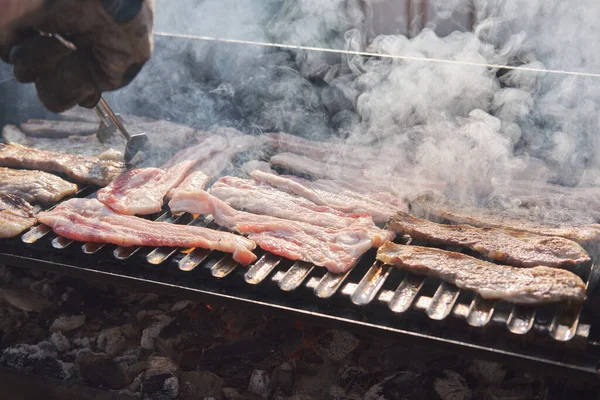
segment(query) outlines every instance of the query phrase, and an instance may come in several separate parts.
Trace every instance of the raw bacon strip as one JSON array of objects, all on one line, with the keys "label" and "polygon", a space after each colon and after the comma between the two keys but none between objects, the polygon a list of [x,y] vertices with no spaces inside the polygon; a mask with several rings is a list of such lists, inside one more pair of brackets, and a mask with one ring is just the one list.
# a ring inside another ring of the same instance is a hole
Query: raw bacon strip
[{"label": "raw bacon strip", "polygon": [[121,175],[106,187],[97,192],[97,199],[119,213],[127,215],[145,215],[155,213],[161,210],[164,202],[164,198],[167,192],[181,181],[193,164],[193,161],[187,161],[176,165],[166,170],[155,168],[132,169]]},{"label": "raw bacon strip", "polygon": [[255,247],[255,242],[234,234],[209,229],[201,227],[149,221],[138,217],[118,214],[95,199],[82,199],[78,198],[65,201],[51,211],[39,213],[38,221],[51,227],[57,234],[77,241],[115,244],[121,246],[161,246],[190,248],[194,247],[215,250],[233,254],[233,259],[246,266],[256,260],[256,256],[251,252]]},{"label": "raw bacon strip", "polygon": [[400,212],[393,216],[388,224],[389,228],[397,233],[408,234],[414,239],[438,245],[457,246],[470,249],[490,259],[519,267],[529,267],[544,266],[558,268],[573,268],[579,265],[587,265],[592,261],[585,250],[575,242],[561,237],[544,236],[530,233],[501,228],[479,228],[466,225],[447,225],[419,219],[404,213]]},{"label": "raw bacon strip", "polygon": [[302,222],[286,220],[279,218],[249,213],[235,210],[226,203],[207,193],[199,192],[183,192],[177,204],[173,204],[177,209],[196,214],[212,213],[215,223],[246,235],[264,250],[289,259],[306,261],[318,266],[322,266],[334,273],[343,273],[350,269],[364,253],[372,247],[372,241],[369,233],[365,228],[359,227],[339,229],[328,229]]},{"label": "raw bacon strip", "polygon": [[350,214],[341,212],[326,206],[319,206],[312,202],[266,185],[262,185],[254,181],[227,176],[220,179],[211,187],[210,194],[226,202],[235,209],[285,219],[303,222],[322,227],[337,229],[353,227],[362,227],[368,230],[373,240],[373,247],[378,247],[388,240],[393,240],[395,236],[393,232],[381,229],[375,225],[371,216],[366,213],[356,213]]},{"label": "raw bacon strip", "polygon": [[325,185],[314,184],[313,182],[299,178],[284,177],[256,170],[251,173],[251,176],[258,181],[266,183],[277,188],[304,198],[311,201],[316,204],[330,207],[337,210],[347,213],[365,212],[370,214],[375,222],[380,223],[386,222],[390,216],[399,210],[405,209],[404,204],[398,205],[386,203],[376,200],[367,195],[347,190],[332,192],[323,189],[328,187]]},{"label": "raw bacon strip", "polygon": [[101,186],[105,186],[125,170],[125,165],[121,162],[102,159],[95,157],[60,153],[34,149],[14,144],[8,145],[0,144],[0,166],[18,168],[36,169],[41,171],[62,173],[76,181]]},{"label": "raw bacon strip", "polygon": [[385,167],[385,161],[376,158],[362,165],[358,164],[346,165],[337,163],[330,160],[316,160],[311,157],[303,156],[290,153],[280,153],[270,158],[270,164],[301,174],[308,175],[316,179],[326,179],[346,183],[360,189],[361,193],[370,194],[374,192],[381,192],[388,193],[397,197],[409,197],[424,190],[430,190],[443,191],[446,185],[444,182],[423,178],[406,177],[400,172]]},{"label": "raw bacon strip", "polygon": [[196,163],[205,159],[212,154],[221,151],[226,150],[229,143],[226,137],[215,135],[209,135],[199,138],[199,144],[180,151],[176,154],[162,166],[163,169],[167,169],[186,161],[194,161]]},{"label": "raw bacon strip", "polygon": [[214,152],[199,162],[195,166],[181,183],[169,191],[168,196],[170,198],[176,197],[176,191],[188,191],[203,190],[208,184],[211,178],[217,177],[226,169],[231,166],[233,158],[239,153],[248,150],[254,146],[257,141],[255,137],[248,135],[244,135],[239,131],[232,129],[220,129],[216,131],[228,139],[228,145],[224,148],[220,148],[218,152]]},{"label": "raw bacon strip", "polygon": [[0,167],[0,193],[17,195],[28,202],[53,203],[58,201],[65,197],[76,193],[78,189],[76,185],[61,178],[55,175],[40,171],[4,168]]},{"label": "raw bacon strip", "polygon": [[194,168],[178,186],[172,189],[169,193],[169,197],[173,197],[179,191],[189,191],[204,190],[210,181],[211,178],[198,168],[199,169]]},{"label": "raw bacon strip", "polygon": [[0,238],[8,238],[16,236],[32,226],[35,223],[36,219],[33,213],[33,207],[20,197],[10,194],[0,194]]},{"label": "raw bacon strip", "polygon": [[227,140],[221,136],[210,135],[199,144],[179,152],[169,161],[164,165],[164,169],[154,168],[135,169],[128,171],[120,176],[108,186],[98,192],[97,196],[99,200],[121,214],[132,215],[147,215],[160,211],[164,203],[164,199],[171,190],[179,185],[197,162],[226,147]]},{"label": "raw bacon strip", "polygon": [[463,254],[426,247],[401,245],[388,242],[377,251],[377,259],[385,263],[420,274],[438,277],[462,289],[471,290],[479,294],[483,299],[498,299],[517,304],[539,304],[569,301],[580,303],[586,299],[584,282],[576,275],[569,271],[541,266],[527,269],[495,264],[477,259]]}]

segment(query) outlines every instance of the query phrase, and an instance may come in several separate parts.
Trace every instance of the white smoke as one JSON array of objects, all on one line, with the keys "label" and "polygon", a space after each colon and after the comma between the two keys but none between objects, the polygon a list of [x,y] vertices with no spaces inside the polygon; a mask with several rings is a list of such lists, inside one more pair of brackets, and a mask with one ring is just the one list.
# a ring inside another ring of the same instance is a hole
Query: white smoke
[{"label": "white smoke", "polygon": [[[259,2],[248,0],[181,0],[175,3],[157,0],[157,30],[223,38],[372,52],[386,55],[453,61],[447,62],[348,55],[325,52],[176,39],[157,38],[157,54],[132,85],[114,97],[120,108],[202,127],[232,126],[250,133],[282,131],[318,140],[345,138],[347,145],[378,146],[385,157],[374,161],[373,171],[363,171],[364,175],[383,181],[399,174],[443,181],[465,202],[503,193],[515,179],[538,183],[547,181],[569,185],[600,185],[600,112],[600,78],[545,72],[544,69],[600,73],[600,29],[594,0],[583,0],[576,3],[553,0],[433,0],[415,3],[410,15],[402,14],[405,4],[363,0],[272,0]],[[528,67],[537,71],[496,68],[472,63]],[[343,162],[352,163],[352,152],[346,152]],[[395,17],[384,16],[386,9],[400,13]],[[377,22],[392,21],[392,26],[378,27]],[[406,37],[416,25],[421,31]],[[394,35],[375,35],[383,30]]]}]

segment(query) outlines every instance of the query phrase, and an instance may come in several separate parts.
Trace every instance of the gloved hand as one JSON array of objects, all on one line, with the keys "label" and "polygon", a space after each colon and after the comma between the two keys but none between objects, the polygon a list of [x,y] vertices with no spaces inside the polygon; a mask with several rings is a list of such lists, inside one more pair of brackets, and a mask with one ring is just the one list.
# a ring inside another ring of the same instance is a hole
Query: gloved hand
[{"label": "gloved hand", "polygon": [[[78,104],[90,108],[96,104],[103,92],[118,89],[130,83],[151,56],[153,45],[152,36],[154,0],[46,0],[45,4],[36,12],[23,18],[8,29],[0,30],[0,58],[14,66],[14,73],[17,80],[24,83],[34,82],[41,102],[51,111],[62,112]],[[54,35],[59,35],[76,46],[70,48]]]}]

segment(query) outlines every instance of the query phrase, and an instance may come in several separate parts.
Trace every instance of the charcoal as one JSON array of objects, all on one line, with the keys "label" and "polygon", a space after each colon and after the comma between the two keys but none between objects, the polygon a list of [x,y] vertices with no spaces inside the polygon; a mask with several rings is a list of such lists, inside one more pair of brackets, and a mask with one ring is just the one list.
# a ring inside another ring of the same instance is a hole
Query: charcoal
[{"label": "charcoal", "polygon": [[193,306],[195,304],[191,301],[187,300],[177,301],[171,308],[170,311],[173,312],[177,312]]},{"label": "charcoal", "polygon": [[261,396],[251,392],[243,392],[238,390],[234,388],[224,388],[222,391],[224,400],[262,400]]},{"label": "charcoal", "polygon": [[153,375],[143,379],[141,385],[141,393],[152,399],[167,400],[176,398],[179,392],[179,385],[177,377],[168,373],[166,374]]},{"label": "charcoal", "polygon": [[68,338],[66,338],[62,332],[55,332],[51,335],[50,340],[51,342],[59,352],[64,352],[70,349],[71,346],[69,341]]},{"label": "charcoal", "polygon": [[56,331],[68,332],[72,331],[83,326],[86,320],[86,314],[79,314],[81,315],[63,316],[59,317],[54,321],[50,327],[50,332],[58,332]]},{"label": "charcoal", "polygon": [[455,372],[450,370],[444,371],[444,377],[435,379],[433,385],[435,391],[442,400],[469,400],[472,396],[471,390],[468,386],[466,381],[462,376]]},{"label": "charcoal", "polygon": [[223,383],[223,379],[213,373],[205,371],[182,372],[179,380],[180,388],[180,399],[185,400],[200,399],[210,397],[214,398],[216,400],[221,400],[223,397],[222,391]]},{"label": "charcoal", "polygon": [[274,370],[271,379],[271,384],[272,388],[277,388],[281,390],[285,395],[292,395],[293,393],[295,382],[295,372],[293,367],[289,362],[284,362]]},{"label": "charcoal", "polygon": [[264,399],[268,398],[271,391],[270,378],[269,374],[265,371],[259,370],[254,370],[251,375],[248,387],[249,392],[255,393],[260,396]]},{"label": "charcoal", "polygon": [[37,295],[26,289],[10,288],[0,288],[0,304],[5,303],[22,311],[29,312],[39,312],[48,308],[52,307],[52,303],[38,295]]},{"label": "charcoal", "polygon": [[65,363],[56,359],[57,355],[55,348],[49,343],[43,342],[37,345],[18,345],[4,350],[0,358],[0,366],[17,369],[21,370],[26,373],[50,377],[57,379],[69,379],[75,376],[74,366],[70,363]]},{"label": "charcoal", "polygon": [[298,360],[296,363],[296,372],[301,375],[308,376],[315,376],[318,372],[318,370],[316,366],[312,364],[306,362],[302,360]]},{"label": "charcoal", "polygon": [[532,389],[530,388],[524,390],[520,387],[516,387],[511,389],[505,389],[497,387],[491,387],[484,390],[483,395],[483,400],[525,400],[532,399],[534,396]]},{"label": "charcoal", "polygon": [[337,330],[332,330],[326,332],[319,337],[317,341],[317,348],[319,352],[333,361],[340,362],[352,353],[361,343],[359,339],[349,332]]},{"label": "charcoal", "polygon": [[0,322],[0,335],[2,335],[0,341],[0,348],[9,347],[19,343],[22,344],[34,344],[39,342],[46,337],[46,331],[39,325],[38,321],[34,320],[18,321],[16,317],[10,316],[5,316]]},{"label": "charcoal", "polygon": [[148,359],[147,365],[147,369],[145,373],[145,377],[150,377],[154,375],[160,375],[171,374],[177,376],[179,372],[179,368],[177,364],[173,361],[167,357],[153,356]]},{"label": "charcoal", "polygon": [[113,328],[107,329],[100,333],[97,340],[97,344],[99,348],[105,352],[109,356],[113,357],[119,354],[123,348],[126,340],[124,335],[120,327]]},{"label": "charcoal", "polygon": [[338,378],[338,384],[343,387],[347,387],[355,381],[360,380],[368,374],[368,371],[364,369],[357,366],[349,366],[342,371]]},{"label": "charcoal", "polygon": [[170,317],[166,315],[158,315],[153,318],[153,323],[148,327],[143,330],[141,339],[140,343],[141,347],[145,349],[150,350],[154,348],[154,341],[160,334],[162,330],[167,326],[173,322],[174,318]]},{"label": "charcoal", "polygon": [[307,363],[318,365],[323,364],[324,361],[322,357],[311,348],[304,351],[303,350],[302,356],[302,360],[306,362]]},{"label": "charcoal", "polygon": [[365,400],[377,400],[402,399],[411,400],[424,399],[431,399],[431,394],[425,389],[429,386],[424,378],[420,375],[412,372],[407,371],[405,372],[400,372],[388,377],[371,387],[366,393],[364,397]]},{"label": "charcoal", "polygon": [[112,389],[120,389],[131,383],[131,381],[121,366],[115,361],[106,355],[102,354],[89,353],[77,358],[77,364],[81,374],[91,385],[99,387],[106,387]]},{"label": "charcoal", "polygon": [[506,369],[502,365],[497,363],[479,360],[473,360],[468,370],[470,374],[474,377],[480,382],[485,385],[498,385],[503,382],[507,374]]}]

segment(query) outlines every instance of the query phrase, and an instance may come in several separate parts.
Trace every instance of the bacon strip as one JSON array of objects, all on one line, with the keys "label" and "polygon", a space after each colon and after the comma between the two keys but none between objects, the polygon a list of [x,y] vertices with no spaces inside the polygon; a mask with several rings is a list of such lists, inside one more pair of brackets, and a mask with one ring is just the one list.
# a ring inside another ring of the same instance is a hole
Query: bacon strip
[{"label": "bacon strip", "polygon": [[286,176],[280,176],[256,170],[251,173],[252,177],[258,181],[266,183],[281,190],[291,193],[309,200],[318,205],[326,206],[347,213],[358,213],[365,212],[371,215],[376,223],[382,223],[387,221],[389,217],[399,210],[405,210],[404,203],[398,204],[381,202],[373,196],[362,194],[351,190],[338,187],[319,184],[304,179]]},{"label": "bacon strip", "polygon": [[401,245],[388,242],[377,251],[377,259],[385,263],[420,274],[438,277],[462,289],[471,290],[479,294],[483,299],[499,299],[518,304],[539,304],[569,301],[580,303],[586,299],[584,282],[578,276],[566,270],[540,266],[532,268],[520,268],[486,262],[463,254],[426,247]]},{"label": "bacon strip", "polygon": [[362,227],[368,230],[373,240],[373,247],[379,247],[387,240],[391,240],[395,237],[394,233],[377,227],[368,213],[346,213],[338,211],[327,206],[321,206],[303,198],[290,194],[267,185],[262,185],[254,181],[227,176],[220,179],[211,187],[210,194],[226,202],[234,208],[238,210],[285,219],[303,222],[327,228],[340,229],[354,227]]},{"label": "bacon strip", "polygon": [[173,205],[177,209],[196,214],[212,213],[216,223],[247,236],[264,250],[289,259],[306,261],[318,266],[326,267],[330,271],[334,273],[343,273],[350,269],[364,253],[372,247],[372,237],[364,227],[356,227],[340,229],[329,229],[302,222],[292,221],[274,217],[249,213],[235,210],[226,203],[205,192],[183,192],[178,203]]},{"label": "bacon strip", "polygon": [[35,223],[36,219],[33,213],[33,207],[20,197],[10,194],[0,194],[0,238],[8,238],[16,236],[32,226]]},{"label": "bacon strip", "polygon": [[146,215],[160,211],[164,203],[165,196],[182,182],[190,170],[199,162],[215,152],[226,148],[227,140],[221,136],[210,135],[199,144],[179,152],[173,158],[163,165],[163,169],[155,168],[133,169],[122,174],[109,185],[98,192],[97,197],[100,201],[122,214],[131,215]]},{"label": "bacon strip", "polygon": [[123,163],[110,160],[106,160],[95,157],[60,153],[30,148],[15,144],[8,145],[0,144],[0,166],[18,168],[34,169],[49,172],[54,172],[61,173],[78,182],[86,183],[101,186],[105,186],[126,169]]},{"label": "bacon strip", "polygon": [[190,225],[179,225],[168,223],[151,221],[137,217],[118,214],[95,199],[86,199],[76,198],[63,202],[51,211],[38,213],[38,220],[42,223],[49,226],[59,235],[75,240],[85,242],[110,243],[126,247],[133,246],[162,246],[190,248],[194,247],[215,250],[233,254],[233,258],[241,264],[248,265],[257,259],[252,252],[256,246],[254,242],[243,237],[233,234]]},{"label": "bacon strip", "polygon": [[446,225],[416,218],[405,213],[399,212],[390,219],[389,227],[396,232],[410,235],[413,239],[423,241],[437,245],[456,246],[472,250],[490,259],[518,267],[529,267],[544,266],[558,268],[573,268],[579,265],[587,265],[592,261],[583,248],[575,242],[561,237],[544,236],[531,233],[502,228],[479,228],[468,225]]}]

